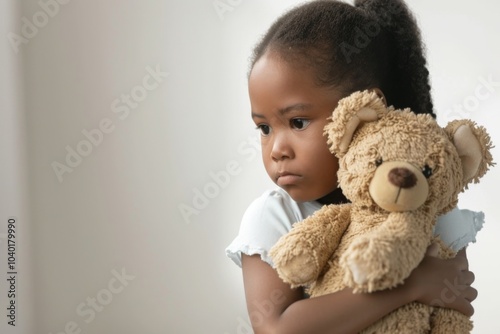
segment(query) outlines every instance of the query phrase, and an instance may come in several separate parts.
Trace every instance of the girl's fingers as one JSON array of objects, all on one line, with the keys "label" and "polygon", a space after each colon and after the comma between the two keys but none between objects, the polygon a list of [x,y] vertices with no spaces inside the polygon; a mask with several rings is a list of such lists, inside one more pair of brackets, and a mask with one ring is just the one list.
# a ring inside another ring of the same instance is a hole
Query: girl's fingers
[{"label": "girl's fingers", "polygon": [[459,270],[464,271],[468,271],[468,267],[469,267],[467,258],[463,256],[456,256],[455,259],[456,263],[457,261],[458,268]]},{"label": "girl's fingers", "polygon": [[474,309],[470,302],[465,302],[464,300],[463,306],[462,304],[460,308],[462,313],[469,317],[471,317],[474,313]]},{"label": "girl's fingers", "polygon": [[470,285],[474,282],[475,278],[475,276],[473,272],[467,270],[462,273],[461,282],[463,284]]},{"label": "girl's fingers", "polygon": [[478,296],[478,292],[475,288],[471,287],[468,289],[467,290],[467,294],[464,294],[464,298],[470,302],[474,301],[477,297]]}]

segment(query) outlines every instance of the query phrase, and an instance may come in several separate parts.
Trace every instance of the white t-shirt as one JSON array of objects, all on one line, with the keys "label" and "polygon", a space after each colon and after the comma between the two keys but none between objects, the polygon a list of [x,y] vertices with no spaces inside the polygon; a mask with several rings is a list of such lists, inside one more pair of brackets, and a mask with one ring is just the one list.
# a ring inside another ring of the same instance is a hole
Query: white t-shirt
[{"label": "white t-shirt", "polygon": [[[241,267],[241,254],[252,255],[259,254],[264,261],[273,266],[272,260],[269,256],[269,251],[279,238],[290,231],[294,223],[301,221],[309,216],[322,207],[317,201],[297,203],[282,188],[269,190],[251,203],[243,216],[238,235],[226,249],[226,255]],[[484,213],[456,208],[445,215],[439,217],[435,229],[435,234],[440,235],[441,239],[456,251],[461,249],[471,242],[475,242],[476,233],[481,229],[484,222]]]}]

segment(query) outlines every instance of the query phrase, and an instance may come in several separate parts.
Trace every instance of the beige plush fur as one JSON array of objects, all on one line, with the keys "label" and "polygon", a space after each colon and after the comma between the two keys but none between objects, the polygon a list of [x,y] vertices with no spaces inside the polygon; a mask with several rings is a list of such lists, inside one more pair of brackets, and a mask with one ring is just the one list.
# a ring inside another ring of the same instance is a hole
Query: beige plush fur
[{"label": "beige plush fur", "polygon": [[[484,128],[469,120],[454,121],[442,129],[430,115],[417,115],[408,110],[396,110],[386,107],[381,99],[371,91],[354,93],[340,101],[325,129],[331,151],[339,158],[338,183],[351,204],[325,206],[309,218],[296,224],[290,233],[282,237],[270,252],[279,276],[292,286],[306,286],[309,294],[314,297],[351,287],[355,293],[366,293],[395,287],[403,282],[424,257],[427,247],[434,241],[433,230],[436,218],[456,206],[459,194],[471,182],[478,182],[492,164],[490,139]],[[367,329],[362,333],[469,333],[473,325],[466,316],[453,310],[411,303],[391,313]],[[447,259],[456,255],[443,244],[438,242],[441,246],[440,256]]]}]

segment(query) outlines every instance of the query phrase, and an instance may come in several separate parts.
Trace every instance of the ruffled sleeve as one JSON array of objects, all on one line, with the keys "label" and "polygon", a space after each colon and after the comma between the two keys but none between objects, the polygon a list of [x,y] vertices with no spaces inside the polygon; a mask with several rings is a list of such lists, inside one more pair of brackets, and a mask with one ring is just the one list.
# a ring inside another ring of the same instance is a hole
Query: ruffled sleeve
[{"label": "ruffled sleeve", "polygon": [[456,208],[444,215],[439,217],[434,231],[435,235],[439,235],[442,240],[451,247],[455,252],[467,246],[470,242],[475,242],[477,233],[482,227],[484,223],[484,213],[463,209]]},{"label": "ruffled sleeve", "polygon": [[321,207],[321,205],[308,202],[300,204],[293,201],[287,194],[282,191],[276,190],[271,190],[266,192],[258,198],[248,207],[243,216],[238,235],[225,250],[227,256],[236,264],[241,267],[241,258],[242,254],[251,255],[259,254],[262,260],[273,266],[273,262],[269,256],[269,251],[281,236],[289,232],[295,222],[302,220],[308,215]]}]

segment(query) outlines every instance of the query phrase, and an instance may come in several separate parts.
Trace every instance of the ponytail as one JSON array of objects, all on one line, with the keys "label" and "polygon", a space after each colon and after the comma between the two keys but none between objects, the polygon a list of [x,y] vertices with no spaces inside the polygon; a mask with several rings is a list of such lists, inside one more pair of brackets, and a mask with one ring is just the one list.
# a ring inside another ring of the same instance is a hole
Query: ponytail
[{"label": "ponytail", "polygon": [[424,47],[421,39],[421,35],[415,19],[404,2],[397,0],[356,0],[354,6],[367,13],[369,17],[382,26],[387,35],[388,43],[387,51],[390,64],[389,86],[393,86],[386,92],[394,96],[386,96],[395,106],[404,107],[409,107],[418,112],[434,114],[429,81],[429,73],[426,62]]},{"label": "ponytail", "polygon": [[298,6],[277,19],[254,49],[251,67],[266,53],[272,53],[288,63],[300,66],[308,66],[313,70],[318,85],[338,88],[346,96],[355,91],[378,87],[384,94],[388,104],[400,109],[410,108],[417,113],[427,113],[434,116],[429,81],[429,73],[427,69],[420,33],[414,18],[402,0],[355,0],[354,6],[336,0],[317,0]]}]

